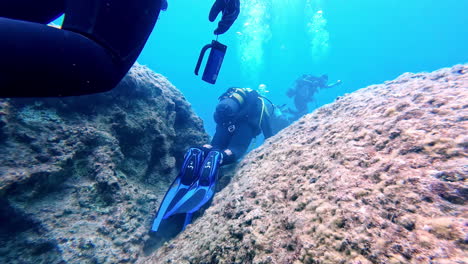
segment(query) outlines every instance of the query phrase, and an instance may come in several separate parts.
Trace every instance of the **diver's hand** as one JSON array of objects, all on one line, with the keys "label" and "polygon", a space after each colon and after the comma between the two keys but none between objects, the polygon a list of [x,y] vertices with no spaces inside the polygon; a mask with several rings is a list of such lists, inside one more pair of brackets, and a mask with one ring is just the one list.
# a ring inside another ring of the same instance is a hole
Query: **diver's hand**
[{"label": "diver's hand", "polygon": [[205,144],[201,147],[208,149],[212,150],[211,149],[213,148],[213,146],[209,144]]},{"label": "diver's hand", "polygon": [[233,152],[229,149],[226,149],[220,153],[222,153],[222,165],[230,164],[236,161],[236,158]]},{"label": "diver's hand", "polygon": [[209,15],[209,20],[212,22],[217,18],[218,14],[222,12],[222,17],[218,24],[218,28],[215,29],[214,34],[219,35],[225,33],[232,25],[237,18],[239,14],[240,10],[240,0],[216,0],[211,9]]},{"label": "diver's hand", "polygon": [[225,152],[223,153],[229,156],[233,155],[233,153],[230,149],[226,149],[222,152]]}]

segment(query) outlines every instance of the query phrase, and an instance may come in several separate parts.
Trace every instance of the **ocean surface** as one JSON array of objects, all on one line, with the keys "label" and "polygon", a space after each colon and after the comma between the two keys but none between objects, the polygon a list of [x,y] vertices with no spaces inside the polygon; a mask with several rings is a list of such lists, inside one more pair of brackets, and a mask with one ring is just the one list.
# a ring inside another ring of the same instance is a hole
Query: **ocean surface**
[{"label": "ocean surface", "polygon": [[155,28],[138,61],[155,71],[164,75],[183,93],[199,116],[204,120],[205,128],[210,135],[214,134],[215,126],[212,115],[219,95],[231,86],[257,88],[262,84],[266,85],[268,91],[267,95],[276,105],[287,104],[293,108],[292,100],[286,96],[286,90],[303,74],[321,75],[328,74],[330,83],[341,80],[343,85],[320,91],[316,96],[316,101],[309,104],[309,111],[333,101],[337,97],[364,87],[393,79],[405,72],[431,71],[456,64],[468,62],[468,0],[433,1],[429,0],[390,0],[386,1],[364,0],[241,0],[241,14],[230,30],[219,37],[219,41],[229,47],[216,84],[212,85],[202,81],[200,76],[194,76],[194,68],[201,48],[215,38],[213,32],[217,24],[208,21],[208,16],[213,0],[168,0],[169,7],[166,12],[162,12]]}]

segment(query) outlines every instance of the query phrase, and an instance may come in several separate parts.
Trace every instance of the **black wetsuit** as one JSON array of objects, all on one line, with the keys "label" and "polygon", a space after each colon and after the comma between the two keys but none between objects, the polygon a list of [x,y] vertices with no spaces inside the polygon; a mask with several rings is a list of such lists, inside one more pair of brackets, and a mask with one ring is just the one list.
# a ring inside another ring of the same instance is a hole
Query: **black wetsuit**
[{"label": "black wetsuit", "polygon": [[320,88],[327,88],[327,80],[323,77],[317,77],[310,75],[303,75],[301,79],[296,80],[295,88],[290,88],[287,92],[288,97],[294,96],[294,104],[296,108],[296,111],[290,109],[289,113],[290,112],[293,116],[291,121],[296,120],[308,113],[308,103],[314,101],[314,95],[318,90]]},{"label": "black wetsuit", "polygon": [[[227,149],[231,150],[233,154],[229,159],[223,161],[223,165],[231,163],[243,156],[247,150],[252,140],[261,133],[263,132],[265,139],[271,137],[272,133],[270,116],[273,110],[273,106],[264,100],[262,107],[262,102],[256,92],[251,92],[236,117],[226,122],[217,122],[216,131],[211,143],[214,149],[224,150]],[[262,111],[263,105],[265,111],[262,116]]]},{"label": "black wetsuit", "polygon": [[[36,97],[82,95],[107,91],[115,87],[129,70],[139,55],[155,25],[160,10],[161,0],[5,0],[0,0],[0,97]],[[61,30],[46,25],[62,14],[66,14]]]}]

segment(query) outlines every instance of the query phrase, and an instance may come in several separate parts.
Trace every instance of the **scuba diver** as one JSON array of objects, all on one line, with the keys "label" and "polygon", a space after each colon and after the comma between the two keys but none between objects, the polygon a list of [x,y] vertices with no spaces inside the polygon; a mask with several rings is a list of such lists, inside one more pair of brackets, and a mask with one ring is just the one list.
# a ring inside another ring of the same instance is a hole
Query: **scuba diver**
[{"label": "scuba diver", "polygon": [[232,87],[221,95],[214,114],[214,119],[217,125],[215,134],[210,144],[206,144],[198,148],[190,148],[185,155],[182,168],[178,176],[168,190],[161,204],[151,230],[155,232],[159,229],[161,222],[175,214],[186,213],[184,227],[190,223],[192,214],[198,210],[213,197],[218,176],[219,167],[233,163],[243,156],[247,151],[251,141],[263,132],[265,139],[271,137],[276,131],[272,130],[272,122],[275,122],[275,111],[277,107],[264,97],[259,95],[256,91],[249,88],[240,88]]},{"label": "scuba diver", "polygon": [[223,160],[224,164],[229,164],[235,161],[241,157],[246,153],[251,141],[263,132],[264,138],[267,139],[273,135],[271,124],[271,117],[274,113],[272,108],[276,107],[264,97],[259,95],[258,92],[249,88],[238,88],[234,87],[229,89],[219,97],[219,101],[214,114],[214,119],[216,123],[216,130],[211,143],[203,146],[208,149],[218,149],[223,151]]},{"label": "scuba diver", "polygon": [[294,96],[294,103],[296,110],[289,109],[289,113],[293,115],[292,121],[296,120],[308,113],[307,105],[314,100],[314,95],[318,90],[320,88],[330,88],[341,84],[341,80],[329,85],[328,82],[328,75],[325,74],[319,77],[314,76],[309,74],[305,74],[295,81],[295,85],[287,91],[287,96],[290,98]]},{"label": "scuba diver", "polygon": [[[166,0],[140,0],[136,1],[122,0],[47,0],[43,1],[33,0],[0,0],[0,97],[51,97],[84,95],[109,91],[119,83],[137,59],[155,25],[161,9],[165,10],[167,6]],[[218,35],[226,32],[237,18],[240,6],[239,0],[216,0],[209,13],[209,19],[212,23],[221,12],[222,17],[214,33]],[[61,29],[46,25],[63,14],[66,14]]]}]

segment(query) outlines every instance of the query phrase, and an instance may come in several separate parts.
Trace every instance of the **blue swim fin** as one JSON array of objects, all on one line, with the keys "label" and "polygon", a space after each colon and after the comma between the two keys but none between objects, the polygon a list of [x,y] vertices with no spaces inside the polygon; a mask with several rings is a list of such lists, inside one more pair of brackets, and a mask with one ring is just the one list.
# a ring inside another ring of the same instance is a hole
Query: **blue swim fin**
[{"label": "blue swim fin", "polygon": [[[219,165],[222,163],[222,154],[217,151],[210,151],[204,161],[200,169],[198,180],[193,184],[185,194],[172,208],[168,210],[163,219],[170,217],[171,215],[183,213],[191,214],[197,211],[213,197],[218,174]],[[188,224],[186,220],[184,227]]]},{"label": "blue swim fin", "polygon": [[186,226],[191,223],[192,217],[192,213],[187,213],[185,217],[184,225],[183,226],[182,231],[184,231]]},{"label": "blue swim fin", "polygon": [[[203,151],[199,149],[195,148],[190,148],[187,152],[184,159],[183,165],[179,174],[173,182],[170,187],[166,193],[162,202],[161,203],[155,219],[152,226],[151,230],[155,232],[157,231],[160,225],[162,220],[168,217],[164,217],[167,211],[173,208],[174,205],[183,197],[193,184],[195,182],[197,182],[199,174],[200,165],[203,160]],[[186,216],[189,220],[190,223],[191,216]]]}]

